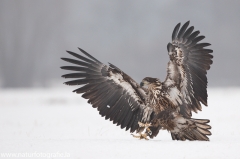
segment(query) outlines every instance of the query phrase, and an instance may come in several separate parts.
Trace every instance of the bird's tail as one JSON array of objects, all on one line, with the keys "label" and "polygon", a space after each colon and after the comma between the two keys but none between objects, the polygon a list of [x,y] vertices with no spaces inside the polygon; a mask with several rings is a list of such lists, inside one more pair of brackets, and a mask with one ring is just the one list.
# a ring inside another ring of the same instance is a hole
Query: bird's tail
[{"label": "bird's tail", "polygon": [[[184,128],[177,132],[171,132],[172,139],[175,140],[183,140],[183,141],[187,139],[188,140],[192,141],[194,140],[209,141],[209,140],[208,136],[211,135],[211,132],[208,130],[211,129],[211,126],[206,123],[208,123],[211,121],[207,119],[196,119],[190,118],[192,119],[186,119],[187,126],[183,126],[185,127]],[[183,127],[182,125],[179,125],[179,127]],[[177,124],[181,124],[183,123],[179,123]]]}]

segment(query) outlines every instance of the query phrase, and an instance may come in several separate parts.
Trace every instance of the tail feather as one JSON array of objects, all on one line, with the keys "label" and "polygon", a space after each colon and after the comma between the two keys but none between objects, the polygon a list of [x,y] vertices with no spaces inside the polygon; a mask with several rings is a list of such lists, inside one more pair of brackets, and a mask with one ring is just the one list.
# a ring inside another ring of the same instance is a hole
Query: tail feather
[{"label": "tail feather", "polygon": [[206,125],[205,123],[205,125],[203,124],[195,123],[197,127],[201,128],[202,129],[211,129],[211,126],[210,125]]},{"label": "tail feather", "polygon": [[175,140],[184,140],[182,141],[189,140],[191,141],[196,140],[205,141],[209,141],[209,140],[208,136],[211,135],[211,132],[208,130],[211,129],[211,126],[206,123],[209,123],[210,121],[206,119],[188,119],[186,120],[187,125],[183,127],[178,131],[171,132],[172,139]]},{"label": "tail feather", "polygon": [[197,126],[197,131],[201,133],[202,134],[207,135],[211,135],[211,132],[207,129],[202,129],[198,127]]},{"label": "tail feather", "polygon": [[198,132],[199,132],[204,135],[211,135],[211,132],[208,130],[211,129],[211,126],[206,123],[208,123],[211,121],[207,119],[191,119],[195,124],[197,128]]},{"label": "tail feather", "polygon": [[193,137],[191,133],[185,133],[184,136],[184,141],[187,139],[191,141],[194,141],[194,135]]},{"label": "tail feather", "polygon": [[202,124],[209,123],[211,121],[208,119],[196,119],[192,118],[190,119],[196,123]]}]

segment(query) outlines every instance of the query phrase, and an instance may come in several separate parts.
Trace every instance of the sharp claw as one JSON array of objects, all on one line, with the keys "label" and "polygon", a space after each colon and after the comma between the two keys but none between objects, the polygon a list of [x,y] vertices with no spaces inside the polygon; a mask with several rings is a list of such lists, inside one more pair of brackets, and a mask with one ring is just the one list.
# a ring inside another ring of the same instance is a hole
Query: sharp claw
[{"label": "sharp claw", "polygon": [[131,134],[131,135],[135,138],[139,138],[141,137],[133,134]]},{"label": "sharp claw", "polygon": [[144,134],[139,133],[139,136],[132,134],[131,135],[136,138],[139,138],[141,141],[141,139],[150,140],[146,137],[148,137],[148,134],[144,133]]},{"label": "sharp claw", "polygon": [[145,131],[146,130],[144,134],[139,133],[138,132],[139,136],[132,134],[131,135],[136,138],[148,140],[150,139],[146,138],[152,134],[152,131],[148,128],[153,125],[150,123],[144,123],[146,124],[139,122],[138,123],[139,127],[145,127]]}]

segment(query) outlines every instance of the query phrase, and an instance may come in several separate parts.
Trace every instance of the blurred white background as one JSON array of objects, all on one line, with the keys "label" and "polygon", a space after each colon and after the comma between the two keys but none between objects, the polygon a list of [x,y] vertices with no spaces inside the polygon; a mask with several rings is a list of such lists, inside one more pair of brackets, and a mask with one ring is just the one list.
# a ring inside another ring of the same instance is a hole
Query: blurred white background
[{"label": "blurred white background", "polygon": [[168,59],[166,45],[170,42],[173,29],[177,23],[181,22],[182,24],[189,20],[196,30],[200,30],[201,34],[206,36],[203,42],[208,42],[212,44],[209,48],[214,50],[214,62],[211,69],[208,73],[210,87],[234,86],[240,86],[240,61],[239,44],[240,12],[239,8],[240,2],[236,0],[228,1],[221,0],[217,1],[211,0],[196,1],[186,0],[181,1],[175,0],[150,1],[144,0],[121,1],[75,0],[43,0],[39,1],[23,0],[0,0],[0,79],[1,87],[37,87],[62,86],[63,79],[59,78],[65,72],[58,67],[67,64],[60,60],[60,57],[70,57],[64,50],[69,50],[79,52],[77,47],[80,47],[88,52],[104,63],[110,62],[117,66],[134,78],[139,83],[145,76],[156,77],[164,80],[166,75],[166,70]]}]

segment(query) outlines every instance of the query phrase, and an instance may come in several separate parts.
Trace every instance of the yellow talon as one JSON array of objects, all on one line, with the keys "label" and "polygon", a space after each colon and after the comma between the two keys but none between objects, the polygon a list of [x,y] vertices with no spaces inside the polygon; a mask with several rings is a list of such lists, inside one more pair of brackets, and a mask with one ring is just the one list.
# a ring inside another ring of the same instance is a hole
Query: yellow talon
[{"label": "yellow talon", "polygon": [[141,139],[150,140],[146,137],[148,137],[148,134],[144,133],[144,134],[139,133],[139,136],[132,134],[133,137],[138,138],[141,140]]},{"label": "yellow talon", "polygon": [[142,134],[141,132],[138,133],[139,135],[140,136],[132,134],[133,137],[141,139],[149,140],[147,137],[152,134],[151,130],[149,128],[151,125],[151,123],[144,123],[146,124],[139,122],[138,123],[139,127],[144,127],[145,129],[145,133]]}]

